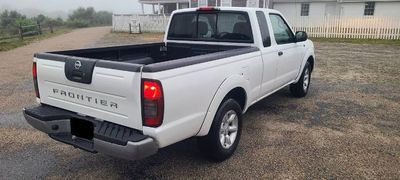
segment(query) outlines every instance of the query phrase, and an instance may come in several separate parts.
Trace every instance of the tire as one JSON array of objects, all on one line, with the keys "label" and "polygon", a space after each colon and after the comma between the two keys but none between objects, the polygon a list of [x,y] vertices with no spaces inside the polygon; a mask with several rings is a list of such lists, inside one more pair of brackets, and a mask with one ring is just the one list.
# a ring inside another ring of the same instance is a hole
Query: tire
[{"label": "tire", "polygon": [[240,139],[242,126],[242,110],[239,104],[233,99],[226,99],[220,106],[215,116],[208,135],[198,138],[197,141],[199,149],[203,154],[212,160],[218,162],[222,161],[227,159],[233,155],[238,145]]},{"label": "tire", "polygon": [[304,97],[307,95],[311,81],[311,67],[308,61],[306,63],[300,78],[298,82],[290,85],[290,91],[293,96],[298,97]]}]

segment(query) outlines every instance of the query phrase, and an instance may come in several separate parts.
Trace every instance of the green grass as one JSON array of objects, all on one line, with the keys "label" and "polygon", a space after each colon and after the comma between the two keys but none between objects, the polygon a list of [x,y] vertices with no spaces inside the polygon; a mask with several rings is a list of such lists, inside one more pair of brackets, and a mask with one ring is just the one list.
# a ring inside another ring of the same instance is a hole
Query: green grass
[{"label": "green grass", "polygon": [[69,28],[59,28],[54,30],[54,33],[46,32],[45,32],[41,35],[36,36],[24,37],[23,41],[18,38],[9,39],[0,41],[0,52],[2,51],[6,51],[22,46],[38,41],[52,37],[70,32],[73,29]]},{"label": "green grass", "polygon": [[344,43],[363,44],[376,44],[393,45],[400,46],[400,40],[392,40],[374,39],[353,39],[335,38],[310,38],[312,41],[317,42],[325,42],[340,43]]}]

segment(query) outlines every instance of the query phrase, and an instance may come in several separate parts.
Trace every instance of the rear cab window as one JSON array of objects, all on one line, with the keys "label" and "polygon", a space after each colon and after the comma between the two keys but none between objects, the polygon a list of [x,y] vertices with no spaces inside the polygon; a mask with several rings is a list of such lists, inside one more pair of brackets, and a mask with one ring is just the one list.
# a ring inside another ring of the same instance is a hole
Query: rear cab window
[{"label": "rear cab window", "polygon": [[233,11],[204,11],[206,12],[199,11],[194,12],[187,12],[174,14],[172,18],[168,33],[167,40],[178,40],[201,41],[231,42],[248,43],[253,43],[253,36],[249,18],[247,12]]}]

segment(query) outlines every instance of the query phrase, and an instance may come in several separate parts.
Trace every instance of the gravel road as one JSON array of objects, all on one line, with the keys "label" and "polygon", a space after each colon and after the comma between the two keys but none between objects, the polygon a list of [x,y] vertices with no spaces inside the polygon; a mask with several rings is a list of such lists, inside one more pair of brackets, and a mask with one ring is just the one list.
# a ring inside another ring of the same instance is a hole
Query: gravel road
[{"label": "gravel road", "polygon": [[163,149],[156,155],[139,161],[126,161],[99,154],[91,154],[54,141],[47,136],[31,128],[23,119],[20,112],[21,108],[33,103],[33,97],[30,70],[32,53],[56,49],[62,49],[153,41],[161,39],[162,35],[149,35],[106,34],[110,28],[93,28],[80,30],[7,52],[0,53],[0,109],[0,179],[40,179],[44,178],[55,179],[114,179],[165,178],[169,179],[218,178],[240,179],[249,178],[284,179],[387,179],[400,177],[400,94],[400,46],[342,44],[334,43],[316,43],[317,65],[313,74],[310,92],[306,98],[298,99],[291,97],[287,87],[251,107],[245,116],[242,138],[236,153],[233,157],[223,163],[213,163],[206,160],[197,152],[195,139],[189,139]]},{"label": "gravel road", "polygon": [[58,50],[64,50],[76,48],[80,48],[94,46],[98,40],[111,31],[111,27],[97,27],[95,28],[90,28],[75,30],[69,33],[37,42],[5,52],[0,52],[0,69],[1,73],[0,80],[0,105],[1,113],[11,113],[19,110],[27,104],[32,103],[31,78],[31,70],[33,55],[34,53]]}]

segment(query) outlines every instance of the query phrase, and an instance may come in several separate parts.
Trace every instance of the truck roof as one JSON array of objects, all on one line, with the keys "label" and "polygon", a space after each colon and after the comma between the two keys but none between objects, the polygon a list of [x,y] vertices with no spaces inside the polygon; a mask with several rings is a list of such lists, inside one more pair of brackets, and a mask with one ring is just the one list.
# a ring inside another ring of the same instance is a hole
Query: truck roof
[{"label": "truck roof", "polygon": [[[269,13],[281,13],[278,11],[273,9],[263,8],[244,7],[220,7],[206,6],[204,7],[211,8],[217,8],[222,11],[239,11],[246,12],[263,11],[267,11]],[[177,10],[172,13],[188,12],[191,12],[196,11],[200,8],[203,8],[201,7],[197,8],[189,8]]]}]

